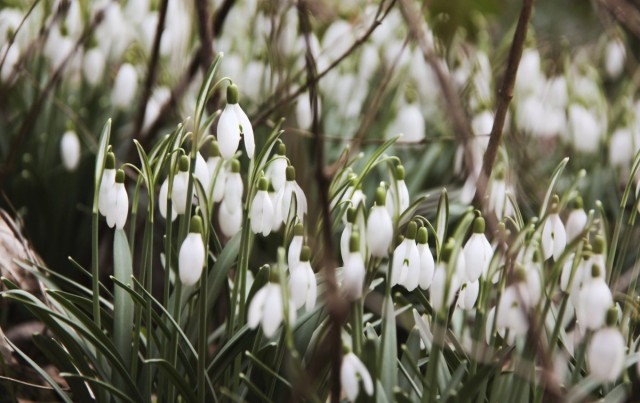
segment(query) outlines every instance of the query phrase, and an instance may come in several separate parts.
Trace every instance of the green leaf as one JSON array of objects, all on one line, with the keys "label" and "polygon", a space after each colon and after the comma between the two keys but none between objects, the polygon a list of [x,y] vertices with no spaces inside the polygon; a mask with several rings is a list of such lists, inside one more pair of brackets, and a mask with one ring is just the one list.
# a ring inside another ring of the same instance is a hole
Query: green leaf
[{"label": "green leaf", "polygon": [[[122,358],[125,363],[131,361],[132,335],[135,305],[131,296],[124,290],[120,287],[115,287],[114,292],[114,343]],[[133,273],[131,256],[127,237],[123,229],[119,229],[115,231],[113,252],[114,264],[114,278],[124,282],[129,281]]]},{"label": "green leaf", "polygon": [[381,342],[382,340],[381,350],[379,360],[380,380],[384,389],[388,394],[389,401],[393,399],[391,393],[397,384],[397,367],[392,364],[396,362],[397,352],[396,325],[393,303],[391,297],[386,296],[383,308],[382,329]]},{"label": "green leaf", "polygon": [[219,65],[223,57],[223,53],[219,52],[216,56],[205,77],[203,81],[203,85],[201,87],[196,101],[195,112],[195,126],[197,129],[200,125],[201,119],[204,113],[205,106],[211,94],[213,80],[217,71]]},{"label": "green leaf", "polygon": [[111,127],[111,119],[108,119],[104,126],[101,134],[99,143],[97,151],[96,160],[94,180],[94,194],[93,213],[98,215],[98,192],[102,178],[102,174],[104,167],[107,149],[109,143]]},{"label": "green leaf", "polygon": [[542,204],[539,217],[541,218],[545,216],[548,204],[554,191],[555,185],[560,175],[563,171],[569,160],[569,158],[567,157],[561,161],[555,169],[552,174],[550,183],[544,198],[543,204]]},{"label": "green leaf", "polygon": [[151,167],[148,157],[141,144],[135,139],[133,139],[135,145],[141,162],[143,175],[144,177],[148,192],[149,201],[149,205],[148,209],[149,217],[152,220],[155,203],[155,193],[154,191],[155,181]]},{"label": "green leaf", "polygon": [[135,403],[135,401],[115,386],[107,382],[94,378],[78,374],[62,372],[60,374],[63,378],[70,379],[76,378],[105,389],[113,394],[117,396],[124,401]]},{"label": "green leaf", "polygon": [[445,188],[443,188],[441,194],[438,205],[436,220],[436,246],[438,259],[440,255],[440,251],[446,240],[447,232],[447,227],[449,219],[449,204],[447,192]]},{"label": "green leaf", "polygon": [[69,396],[62,389],[51,377],[49,374],[34,361],[14,344],[6,337],[4,337],[5,342],[10,346],[11,346],[14,351],[19,354],[21,358],[27,362],[43,379],[49,384],[60,397],[63,401],[69,403],[73,403]]}]

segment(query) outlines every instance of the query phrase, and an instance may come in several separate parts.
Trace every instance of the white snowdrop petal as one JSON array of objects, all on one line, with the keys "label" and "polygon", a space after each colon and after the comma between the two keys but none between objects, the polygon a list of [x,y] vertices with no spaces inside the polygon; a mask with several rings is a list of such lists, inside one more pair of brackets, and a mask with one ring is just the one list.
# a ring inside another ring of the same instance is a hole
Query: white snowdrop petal
[{"label": "white snowdrop petal", "polygon": [[130,63],[125,63],[120,68],[115,79],[111,96],[112,104],[118,108],[125,108],[131,105],[137,89],[138,83],[138,74],[134,67]]},{"label": "white snowdrop petal", "polygon": [[343,280],[342,285],[345,292],[348,297],[353,300],[360,299],[362,295],[366,270],[364,265],[364,261],[360,252],[355,253],[350,253],[344,266],[343,273]]},{"label": "white snowdrop petal", "polygon": [[307,278],[301,263],[290,269],[289,287],[290,297],[290,303],[293,303],[297,309],[301,308],[305,303],[307,291]]},{"label": "white snowdrop petal", "polygon": [[103,216],[107,216],[107,211],[109,207],[109,193],[115,185],[115,177],[116,173],[115,169],[104,169],[99,190],[98,203],[99,211]]},{"label": "white snowdrop petal", "polygon": [[419,244],[418,248],[420,256],[420,268],[419,285],[421,289],[426,290],[430,288],[433,278],[435,267],[435,263],[431,252],[427,244]]},{"label": "white snowdrop petal", "polygon": [[253,159],[255,148],[254,134],[252,126],[250,121],[246,114],[238,104],[231,105],[234,110],[238,123],[242,129],[245,147],[246,152],[249,159]]},{"label": "white snowdrop petal", "polygon": [[196,179],[198,179],[202,185],[203,189],[206,191],[208,191],[210,187],[210,177],[209,170],[205,161],[201,154],[198,151],[196,158],[196,163],[194,175]]},{"label": "white snowdrop petal", "polygon": [[307,285],[308,289],[305,304],[305,308],[308,312],[312,310],[315,306],[317,298],[317,283],[315,275],[312,269],[309,264],[305,270],[307,277]]},{"label": "white snowdrop petal", "polygon": [[352,362],[356,370],[356,372],[360,377],[363,383],[364,388],[367,395],[371,396],[373,393],[373,384],[372,379],[366,367],[354,353]]},{"label": "white snowdrop petal", "polygon": [[398,245],[394,251],[391,269],[392,269],[391,276],[391,285],[393,286],[399,284],[401,279],[402,267],[406,258],[407,260],[407,243],[403,241]]},{"label": "white snowdrop petal", "polygon": [[115,227],[118,229],[122,229],[125,225],[128,214],[129,204],[128,196],[125,187],[123,183],[116,183],[116,196],[115,221]]},{"label": "white snowdrop petal", "polygon": [[271,283],[266,286],[269,287],[267,298],[265,302],[265,308],[261,322],[263,331],[266,337],[272,337],[280,326],[284,316],[282,296],[279,285]]},{"label": "white snowdrop petal", "polygon": [[286,158],[277,158],[270,162],[266,170],[265,175],[268,179],[269,178],[274,189],[277,192],[283,187],[286,181],[286,169],[288,165]]},{"label": "white snowdrop petal", "polygon": [[179,274],[180,280],[185,286],[194,286],[201,277],[205,259],[205,251],[203,241],[201,235],[198,233],[189,233],[183,242],[179,252]]},{"label": "white snowdrop petal", "polygon": [[74,131],[68,131],[63,134],[60,145],[61,155],[63,164],[67,171],[74,171],[78,167],[80,160],[80,155],[81,148],[79,139],[77,135]]},{"label": "white snowdrop petal", "polygon": [[358,381],[355,367],[353,364],[349,354],[343,357],[343,362],[342,362],[340,375],[342,387],[347,397],[350,401],[354,401],[357,397],[359,389]]},{"label": "white snowdrop petal", "polygon": [[574,209],[570,214],[567,221],[566,230],[566,240],[568,244],[575,239],[580,233],[584,228],[587,223],[588,218],[586,212],[582,209]]},{"label": "white snowdrop petal", "polygon": [[374,206],[371,209],[367,222],[366,239],[367,237],[368,248],[372,256],[377,257],[386,257],[388,254],[388,250],[392,240],[393,234],[393,225],[388,212],[383,206]]},{"label": "white snowdrop petal", "polygon": [[617,328],[609,327],[600,330],[595,333],[589,344],[587,352],[588,358],[589,370],[593,378],[599,382],[613,382],[619,377],[624,367],[625,349],[625,344],[623,336]]},{"label": "white snowdrop petal", "polygon": [[243,214],[242,208],[236,208],[234,212],[229,212],[226,199],[223,199],[220,205],[219,209],[219,213],[218,217],[221,230],[224,235],[229,238],[233,236],[240,231],[242,224],[242,220]]},{"label": "white snowdrop petal", "polygon": [[252,329],[256,328],[260,322],[262,316],[267,295],[268,295],[268,288],[264,286],[256,292],[250,303],[247,316],[247,325]]},{"label": "white snowdrop petal", "polygon": [[237,150],[240,140],[240,131],[239,124],[235,111],[234,113],[233,105],[227,104],[220,116],[217,127],[217,136],[220,153],[225,160],[231,159]]},{"label": "white snowdrop petal", "polygon": [[184,214],[187,210],[188,202],[187,193],[188,187],[189,173],[180,171],[174,177],[172,187],[172,203],[173,207],[178,214]]},{"label": "white snowdrop petal", "polygon": [[304,240],[304,237],[300,235],[297,235],[292,238],[288,251],[288,267],[291,268],[298,265],[300,261],[300,256]]},{"label": "white snowdrop petal", "polygon": [[266,236],[270,233],[272,224],[273,206],[267,191],[258,191],[252,203],[250,211],[250,219],[252,231],[257,234],[260,233]]},{"label": "white snowdrop petal", "polygon": [[229,212],[234,212],[242,209],[242,198],[244,187],[240,173],[228,173],[226,178],[225,187],[224,198],[225,204]]}]

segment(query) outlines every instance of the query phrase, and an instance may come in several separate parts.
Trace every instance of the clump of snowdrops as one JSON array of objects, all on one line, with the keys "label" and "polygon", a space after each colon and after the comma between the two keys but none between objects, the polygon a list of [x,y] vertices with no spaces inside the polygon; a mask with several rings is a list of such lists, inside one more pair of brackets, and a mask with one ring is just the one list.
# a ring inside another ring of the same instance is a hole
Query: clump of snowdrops
[{"label": "clump of snowdrops", "polygon": [[[69,388],[63,388],[15,345],[15,351],[33,366],[63,400],[171,401],[254,400],[279,401],[302,397],[321,401],[337,390],[343,399],[427,401],[454,400],[524,401],[573,400],[629,396],[638,361],[636,328],[638,303],[634,285],[620,290],[626,236],[638,210],[627,207],[640,158],[635,159],[611,239],[599,204],[586,212],[575,182],[562,188],[557,184],[568,161],[564,159],[553,173],[539,216],[525,220],[505,183],[505,166],[497,169],[487,195],[479,201],[484,213],[470,206],[453,215],[445,188],[439,195],[410,195],[402,160],[388,153],[397,137],[388,140],[366,158],[361,154],[341,165],[329,185],[330,223],[318,217],[322,202],[311,185],[303,192],[277,125],[268,132],[254,129],[243,110],[237,86],[227,76],[213,83],[221,58],[220,54],[203,82],[192,119],[184,121],[147,151],[136,141],[140,163],[119,165],[110,145],[111,121],[102,130],[95,170],[91,269],[91,290],[42,266],[21,262],[47,285],[47,298],[43,302],[5,279],[3,297],[23,303],[50,331],[33,337],[38,347],[59,369]],[[101,237],[113,238],[113,267],[99,267],[98,242]],[[223,110],[207,115],[205,105],[215,90],[227,95]],[[343,303],[349,315],[337,325],[328,310],[331,303]],[[162,296],[151,293],[157,265],[163,267]],[[337,247],[331,251],[320,235],[327,226]],[[326,345],[336,349],[339,367],[329,365]],[[340,326],[340,344],[331,344],[331,326]],[[100,270],[112,273],[108,282],[99,283]],[[137,230],[143,231],[142,245],[133,242]],[[99,232],[101,216],[110,229]],[[161,237],[162,248],[154,249],[155,237]],[[332,280],[338,292],[330,293]]]}]

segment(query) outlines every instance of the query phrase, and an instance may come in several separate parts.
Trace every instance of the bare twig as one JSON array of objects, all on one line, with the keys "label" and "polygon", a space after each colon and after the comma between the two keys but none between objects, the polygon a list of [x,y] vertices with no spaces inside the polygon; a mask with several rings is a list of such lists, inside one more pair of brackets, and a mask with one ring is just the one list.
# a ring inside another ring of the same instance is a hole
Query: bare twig
[{"label": "bare twig", "polygon": [[[351,54],[364,43],[382,22],[397,0],[391,0],[387,7],[383,8],[385,1],[381,1],[376,17],[370,26],[360,37],[356,39],[350,47],[328,66],[322,71],[317,74],[312,80],[318,81],[336,67],[347,57]],[[308,76],[307,80],[293,92],[279,99],[272,98],[268,100],[256,110],[259,111],[257,115],[251,118],[253,126],[259,125],[272,113],[278,109],[289,104],[308,89],[313,83]],[[276,94],[281,93],[277,89]]]},{"label": "bare twig", "polygon": [[[427,137],[418,141],[404,141],[401,139],[395,142],[393,146],[401,146],[410,147],[423,146],[430,143],[448,141],[456,141],[458,137],[451,135],[440,135]],[[285,126],[284,129],[287,134],[292,134],[300,137],[313,139],[316,136],[310,131],[291,126]],[[340,143],[351,143],[353,139],[347,137],[323,134],[320,136],[326,141]],[[363,138],[360,142],[360,144],[384,144],[388,139],[378,138]],[[484,134],[477,134],[476,137],[489,137],[489,133]],[[269,125],[269,127],[275,127],[275,125]]]},{"label": "bare twig", "polygon": [[321,204],[321,211],[323,226],[323,249],[321,266],[324,271],[328,285],[327,294],[327,305],[331,322],[329,333],[329,357],[319,357],[319,362],[330,359],[331,365],[331,402],[339,402],[341,386],[340,377],[340,368],[342,356],[341,328],[346,319],[348,309],[346,300],[342,297],[338,289],[335,271],[336,265],[334,254],[330,212],[329,189],[329,180],[324,171],[324,140],[321,135],[321,125],[318,104],[319,96],[317,83],[318,79],[317,67],[313,55],[310,42],[311,26],[309,18],[309,11],[307,1],[301,0],[298,4],[301,30],[304,36],[306,47],[305,62],[306,60],[307,81],[310,85],[309,90],[312,112],[312,131],[314,135],[314,142],[316,161],[315,177]]},{"label": "bare twig", "polygon": [[207,0],[195,0],[198,22],[198,30],[201,43],[200,53],[201,51],[200,66],[205,76],[213,60],[212,27],[209,21],[209,14]]},{"label": "bare twig", "polygon": [[0,169],[0,188],[1,188],[8,174],[11,172],[20,147],[29,132],[34,126],[41,108],[50,93],[61,78],[69,62],[83,45],[87,42],[96,26],[101,22],[104,17],[104,8],[97,12],[90,24],[86,27],[82,34],[75,43],[74,47],[66,56],[51,76],[44,88],[30,108],[29,112],[23,121],[16,135],[11,143],[8,156],[4,163]]},{"label": "bare twig", "polygon": [[4,51],[0,60],[0,71],[2,71],[5,61],[11,47],[14,43],[17,36],[27,19],[40,1],[41,0],[34,0],[34,1],[23,17],[16,29],[11,36],[11,37],[7,43],[5,51]]},{"label": "bare twig", "polygon": [[142,95],[140,98],[138,105],[138,113],[135,120],[134,129],[131,138],[136,139],[141,131],[143,125],[147,107],[147,103],[151,95],[151,93],[157,74],[161,40],[165,24],[168,5],[168,0],[162,0],[159,11],[159,13],[154,40],[147,70],[147,75]]},{"label": "bare twig", "polygon": [[628,2],[617,0],[598,0],[598,3],[611,14],[639,39],[640,39],[640,11],[638,9]]},{"label": "bare twig", "polygon": [[510,102],[513,96],[514,87],[518,68],[520,63],[529,23],[532,14],[533,0],[523,0],[522,8],[515,32],[508,58],[506,71],[500,88],[497,95],[497,104],[496,111],[488,145],[484,156],[482,169],[477,182],[475,200],[483,200],[486,195],[486,189],[489,177],[490,178],[502,137],[506,116]]}]

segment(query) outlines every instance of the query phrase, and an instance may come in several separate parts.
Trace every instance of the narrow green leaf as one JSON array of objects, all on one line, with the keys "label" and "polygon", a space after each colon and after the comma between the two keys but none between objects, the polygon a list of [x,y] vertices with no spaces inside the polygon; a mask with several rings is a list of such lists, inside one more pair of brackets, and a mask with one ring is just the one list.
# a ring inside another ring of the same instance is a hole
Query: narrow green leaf
[{"label": "narrow green leaf", "polygon": [[381,348],[378,367],[380,371],[380,379],[384,389],[388,395],[389,400],[393,400],[392,392],[397,383],[397,367],[391,363],[396,362],[397,352],[396,329],[395,313],[392,300],[390,296],[386,296],[383,308],[382,334],[381,339],[382,343]]},{"label": "narrow green leaf", "polygon": [[541,218],[545,216],[548,204],[554,191],[555,185],[560,175],[563,171],[569,160],[568,156],[561,161],[555,169],[552,174],[550,183],[544,198],[543,204],[542,204],[539,216]]},{"label": "narrow green leaf", "polygon": [[98,198],[98,191],[99,189],[105,162],[106,154],[109,143],[111,127],[111,119],[108,119],[103,128],[100,137],[96,158],[94,181],[94,200],[93,211],[96,215],[98,212],[98,206],[97,202]]},{"label": "narrow green leaf", "polygon": [[449,217],[449,204],[447,191],[443,187],[441,194],[438,205],[436,220],[436,239],[437,241],[436,246],[438,258],[440,255],[440,251],[446,239],[447,233],[447,228]]},{"label": "narrow green leaf", "polygon": [[[120,287],[115,287],[114,292],[114,343],[124,362],[126,363],[131,361],[132,335],[135,305],[131,296],[124,290]],[[113,252],[114,264],[114,278],[124,282],[129,280],[133,274],[132,263],[128,240],[124,230],[118,228],[115,232]]]}]

